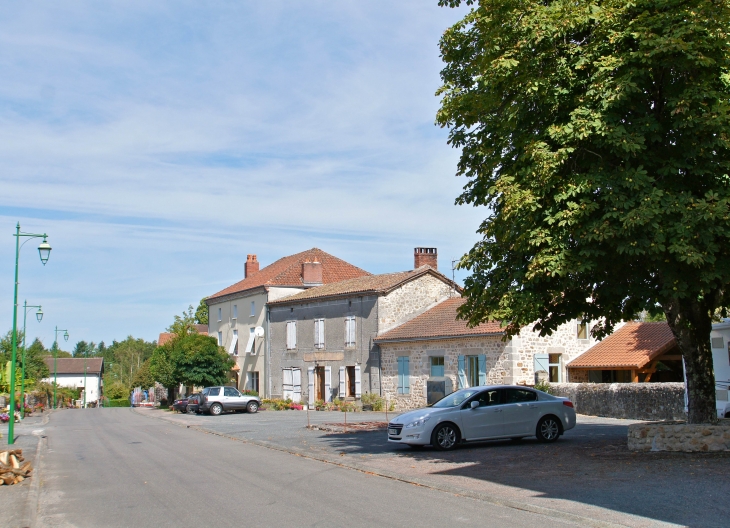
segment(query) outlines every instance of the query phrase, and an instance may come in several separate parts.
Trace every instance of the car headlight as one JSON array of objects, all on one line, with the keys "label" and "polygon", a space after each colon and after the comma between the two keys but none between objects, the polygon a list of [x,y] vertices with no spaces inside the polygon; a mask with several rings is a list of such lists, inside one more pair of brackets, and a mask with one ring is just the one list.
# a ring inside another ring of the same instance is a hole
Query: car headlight
[{"label": "car headlight", "polygon": [[405,426],[405,428],[411,428],[423,426],[429,419],[430,421],[430,415],[410,423]]}]

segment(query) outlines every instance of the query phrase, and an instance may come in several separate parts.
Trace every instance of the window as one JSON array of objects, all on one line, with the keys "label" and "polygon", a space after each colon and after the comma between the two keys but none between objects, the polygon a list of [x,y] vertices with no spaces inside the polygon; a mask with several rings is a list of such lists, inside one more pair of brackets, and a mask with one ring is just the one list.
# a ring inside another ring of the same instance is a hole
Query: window
[{"label": "window", "polygon": [[287,334],[286,338],[287,342],[287,349],[291,350],[296,348],[297,341],[296,336],[297,338],[296,325],[296,321],[287,321]]},{"label": "window", "polygon": [[397,359],[398,370],[397,391],[398,394],[410,394],[409,366],[409,356],[398,356]]},{"label": "window", "polygon": [[233,305],[233,319],[237,319],[237,305]]},{"label": "window", "polygon": [[719,349],[723,349],[724,347],[724,341],[723,337],[712,337],[711,340],[711,348]]},{"label": "window", "polygon": [[218,333],[218,345],[221,346],[222,346],[223,340],[222,336],[222,332],[220,330]]},{"label": "window", "polygon": [[354,316],[349,316],[345,318],[345,347],[354,347],[356,344],[356,321]]},{"label": "window", "polygon": [[232,347],[232,351],[233,355],[238,355],[238,332],[237,330],[233,330],[233,339],[234,343]]},{"label": "window", "polygon": [[347,383],[346,392],[346,396],[354,398],[356,395],[356,370],[355,366],[346,367],[346,373]]},{"label": "window", "polygon": [[249,377],[248,390],[256,391],[258,394],[259,390],[259,373],[258,371],[254,371],[249,373]]},{"label": "window", "polygon": [[249,338],[246,347],[246,353],[249,354],[255,354],[254,346],[255,344],[255,328],[251,327],[249,329]]},{"label": "window", "polygon": [[506,403],[519,403],[533,401],[537,401],[537,394],[532,391],[521,389],[506,389]]},{"label": "window", "polygon": [[480,393],[474,398],[470,401],[478,401],[480,407],[490,406],[497,405],[501,403],[500,399],[500,390],[491,390],[489,391],[485,391]]},{"label": "window", "polygon": [[561,382],[561,354],[549,354],[548,356],[549,366],[549,382]]},{"label": "window", "polygon": [[236,389],[232,387],[227,386],[225,387],[224,388],[224,396],[229,397],[238,397],[241,395],[240,394]]},{"label": "window", "polygon": [[255,301],[251,301],[250,306],[250,316],[253,317],[255,316]]},{"label": "window", "polygon": [[207,396],[219,396],[220,394],[220,387],[213,387],[204,390],[204,394],[205,394],[205,390],[207,390]]},{"label": "window", "polygon": [[315,348],[321,349],[325,347],[324,336],[324,319],[315,319],[314,322],[314,344]]},{"label": "window", "polygon": [[218,310],[218,320],[219,322],[222,321],[222,308],[219,307]]},{"label": "window", "polygon": [[442,377],[445,375],[444,368],[444,356],[436,356],[430,358],[430,377]]},{"label": "window", "polygon": [[486,355],[473,355],[469,356],[458,356],[458,376],[459,388],[472,387],[486,385]]},{"label": "window", "polygon": [[579,323],[577,326],[577,339],[588,339],[588,332],[587,325],[584,323]]}]

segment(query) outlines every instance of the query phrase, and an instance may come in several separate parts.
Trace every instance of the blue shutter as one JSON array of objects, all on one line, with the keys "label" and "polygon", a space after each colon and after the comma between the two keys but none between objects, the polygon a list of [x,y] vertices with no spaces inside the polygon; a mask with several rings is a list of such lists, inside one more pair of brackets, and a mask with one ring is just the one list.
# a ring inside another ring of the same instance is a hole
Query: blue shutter
[{"label": "blue shutter", "polygon": [[483,386],[487,384],[486,367],[486,355],[478,355],[479,382],[480,386]]},{"label": "blue shutter", "polygon": [[461,389],[467,387],[466,375],[465,370],[465,356],[461,355],[458,358],[458,388]]},{"label": "blue shutter", "polygon": [[409,360],[410,358],[407,356],[403,356],[403,394],[411,394],[411,375],[410,377],[411,372],[408,366]]},{"label": "blue shutter", "polygon": [[403,376],[402,361],[402,357],[398,356],[397,359],[398,372],[397,387],[397,392],[402,395],[403,387]]}]

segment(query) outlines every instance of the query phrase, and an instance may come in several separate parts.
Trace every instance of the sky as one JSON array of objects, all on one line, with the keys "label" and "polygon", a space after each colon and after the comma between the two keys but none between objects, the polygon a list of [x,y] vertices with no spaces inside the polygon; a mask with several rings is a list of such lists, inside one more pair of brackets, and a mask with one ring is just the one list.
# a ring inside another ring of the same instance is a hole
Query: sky
[{"label": "sky", "polygon": [[[451,276],[451,262],[472,248],[485,210],[453,204],[467,180],[455,176],[459,152],[447,144],[448,131],[435,126],[441,67],[438,44],[442,32],[467,12],[438,7],[436,0],[211,2],[126,0],[117,2],[6,2],[0,19],[0,311],[7,332],[12,324],[15,225],[20,222],[22,231],[48,234],[53,251],[46,267],[38,259],[36,238],[21,249],[19,303],[42,304],[45,317],[39,325],[29,310],[28,340],[38,337],[49,347],[56,327],[69,331],[68,350],[79,340],[112,342],[131,335],[153,341],[187,306],[242,279],[246,254],[257,254],[262,267],[284,256],[317,247],[376,274],[413,268],[413,247],[438,247],[440,270]],[[463,281],[466,272],[456,271],[457,282]]]}]

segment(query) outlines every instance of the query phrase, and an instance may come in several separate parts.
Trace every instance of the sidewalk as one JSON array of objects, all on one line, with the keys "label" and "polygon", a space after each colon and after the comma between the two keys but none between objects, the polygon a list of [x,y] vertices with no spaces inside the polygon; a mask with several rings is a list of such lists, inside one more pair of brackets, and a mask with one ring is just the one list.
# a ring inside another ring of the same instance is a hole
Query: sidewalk
[{"label": "sidewalk", "polygon": [[32,526],[37,504],[40,483],[39,464],[39,452],[43,438],[43,429],[53,411],[43,413],[39,416],[29,416],[14,425],[15,441],[13,445],[8,445],[8,424],[3,424],[0,430],[3,436],[0,440],[0,450],[15,449],[22,448],[25,461],[31,461],[34,469],[31,477],[18,484],[10,486],[0,486],[0,509],[3,513],[3,526],[14,527],[23,527]]},{"label": "sidewalk", "polygon": [[[541,444],[530,438],[518,443],[503,441],[469,445],[445,454],[428,448],[419,451],[387,442],[385,432],[373,432],[332,434],[307,428],[307,413],[295,411],[268,411],[255,414],[228,414],[217,417],[179,414],[156,410],[134,410],[139,413],[190,428],[382,476],[540,513],[590,526],[726,526],[730,508],[724,498],[730,491],[730,485],[725,477],[730,470],[730,455],[710,455],[654,453],[638,455],[626,450],[626,434],[629,421],[580,416],[579,425],[554,444]],[[310,412],[310,424],[343,422],[344,412]],[[348,421],[385,421],[385,413],[348,413]],[[700,495],[703,501],[693,500]]]}]

